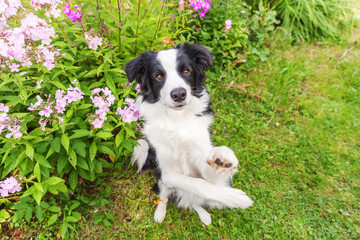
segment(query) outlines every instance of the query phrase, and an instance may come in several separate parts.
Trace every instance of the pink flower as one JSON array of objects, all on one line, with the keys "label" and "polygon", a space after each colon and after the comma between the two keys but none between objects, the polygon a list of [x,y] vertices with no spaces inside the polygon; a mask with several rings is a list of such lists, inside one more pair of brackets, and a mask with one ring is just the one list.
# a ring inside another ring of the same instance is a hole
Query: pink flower
[{"label": "pink flower", "polygon": [[92,125],[96,128],[102,128],[102,127],[104,123],[104,121],[103,121],[98,118],[96,118],[93,122],[92,120]]},{"label": "pink flower", "polygon": [[89,45],[89,48],[95,50],[97,50],[98,46],[102,45],[102,38],[100,38],[91,34],[92,33],[86,32],[85,34],[85,38]]},{"label": "pink flower", "polygon": [[132,123],[130,122],[136,121],[140,119],[140,115],[137,104],[135,102],[133,99],[126,98],[125,101],[125,102],[128,106],[129,107],[124,107],[124,109],[118,108],[116,113],[117,115],[121,115],[123,121],[125,122]]},{"label": "pink flower", "polygon": [[46,106],[44,110],[39,111],[39,115],[42,116],[50,117],[50,114],[54,111],[49,107],[51,106]]},{"label": "pink flower", "polygon": [[179,11],[183,12],[181,11],[183,11],[184,1],[185,0],[180,0],[179,3]]},{"label": "pink flower", "polygon": [[140,94],[141,90],[141,84],[137,83],[135,88],[136,92],[137,90]]},{"label": "pink flower", "polygon": [[13,72],[19,72],[19,69],[18,69],[20,65],[15,63],[12,63],[9,67],[12,73]]},{"label": "pink flower", "polygon": [[227,30],[231,29],[232,25],[232,21],[230,20],[226,20],[225,23],[225,27]]},{"label": "pink flower", "polygon": [[0,182],[0,193],[2,197],[8,197],[9,195],[9,193],[13,193],[21,191],[21,185],[15,178],[11,176],[3,181]]}]

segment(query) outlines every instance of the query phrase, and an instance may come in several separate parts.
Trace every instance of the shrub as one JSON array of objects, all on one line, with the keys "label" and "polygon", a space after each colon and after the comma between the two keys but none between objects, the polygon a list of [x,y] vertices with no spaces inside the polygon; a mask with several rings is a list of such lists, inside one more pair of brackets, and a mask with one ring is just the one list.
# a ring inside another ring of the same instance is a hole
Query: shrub
[{"label": "shrub", "polygon": [[[355,24],[354,2],[350,0],[315,0],[311,1],[295,0],[278,0],[276,1],[269,0],[264,1],[265,5],[270,7],[277,12],[277,18],[281,21],[280,28],[292,42],[309,41],[316,41],[328,39],[340,40],[344,32],[348,32],[352,30]],[[249,3],[256,8],[262,4],[262,0],[248,0]]]}]

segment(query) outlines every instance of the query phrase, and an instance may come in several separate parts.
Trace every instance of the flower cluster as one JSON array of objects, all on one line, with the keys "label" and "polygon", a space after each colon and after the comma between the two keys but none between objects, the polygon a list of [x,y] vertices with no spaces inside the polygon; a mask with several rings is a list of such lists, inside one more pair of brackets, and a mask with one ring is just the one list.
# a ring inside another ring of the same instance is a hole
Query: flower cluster
[{"label": "flower cluster", "polygon": [[[19,72],[19,66],[27,67],[31,66],[33,62],[43,64],[50,71],[54,66],[55,58],[60,55],[59,50],[50,45],[55,36],[55,32],[52,26],[51,26],[43,19],[41,19],[32,13],[28,13],[20,22],[20,27],[10,28],[7,22],[2,20],[7,20],[7,16],[13,16],[14,10],[10,11],[12,15],[9,13],[3,13],[0,11],[0,71],[5,70],[13,72]],[[0,9],[2,8],[5,3],[0,0]],[[14,6],[5,8],[16,9]]]},{"label": "flower cluster", "polygon": [[9,195],[9,193],[15,193],[21,191],[21,185],[17,180],[17,179],[12,176],[2,181],[0,181],[0,196],[4,197],[8,197]]},{"label": "flower cluster", "polygon": [[[106,87],[105,89],[97,88],[93,89],[92,92],[93,96],[95,93],[96,97],[90,97],[95,107],[100,108],[95,112],[94,119],[91,123],[94,127],[95,128],[102,128],[106,119],[107,112],[109,111],[109,107],[113,104],[114,104],[115,99],[114,95],[112,95],[111,91]],[[104,94],[99,94],[102,93]]]},{"label": "flower cluster", "polygon": [[228,35],[230,28],[231,30],[232,25],[232,21],[229,19],[225,21],[225,26],[226,32]]},{"label": "flower cluster", "polygon": [[134,121],[136,121],[140,119],[140,115],[139,110],[137,105],[133,99],[125,98],[125,103],[129,106],[124,107],[124,109],[118,108],[116,114],[121,116],[124,122],[126,122],[130,123]]},{"label": "flower cluster", "polygon": [[18,9],[22,9],[23,8],[20,0],[7,0],[9,1],[0,0],[0,29],[5,26],[8,27],[7,22],[12,16],[17,14]]},{"label": "flower cluster", "polygon": [[209,10],[211,6],[211,0],[205,0],[201,1],[191,1],[191,2],[190,6],[193,7],[194,11],[196,11],[196,12],[201,9],[201,13],[200,11],[199,16],[202,18],[204,18],[206,14]]},{"label": "flower cluster", "polygon": [[102,38],[100,38],[96,36],[89,32],[85,32],[85,38],[89,45],[89,48],[95,50],[97,50],[98,46],[101,45],[102,45]]},{"label": "flower cluster", "polygon": [[21,128],[19,124],[21,123],[16,116],[8,116],[7,114],[9,110],[9,107],[4,105],[3,103],[0,103],[0,134],[4,132],[5,131],[7,131],[7,135],[6,133],[5,138],[10,138],[12,135],[14,139],[17,139],[22,137],[22,135],[20,128]]},{"label": "flower cluster", "polygon": [[72,10],[70,6],[71,5],[66,5],[64,9],[64,14],[65,14],[69,17],[72,22],[80,21],[82,18],[82,16],[83,14],[77,11],[77,9],[80,9],[80,7],[81,6],[75,5],[72,7],[76,9],[76,10]]},{"label": "flower cluster", "polygon": [[51,15],[56,18],[60,16],[61,14],[61,9],[57,8],[59,4],[59,3],[63,3],[59,0],[31,0],[30,3],[33,6],[36,11],[45,9],[45,16],[50,17]]},{"label": "flower cluster", "polygon": [[37,100],[36,104],[32,104],[28,109],[30,111],[38,111],[40,118],[39,123],[42,130],[45,131],[45,128],[48,122],[51,122],[53,119],[50,118],[51,114],[55,114],[61,124],[63,121],[62,115],[65,111],[66,106],[74,102],[78,101],[82,99],[84,94],[78,87],[72,87],[70,86],[67,90],[66,95],[64,90],[58,89],[55,95],[55,102],[51,100],[51,95],[49,95],[45,103],[40,96],[36,96]]}]

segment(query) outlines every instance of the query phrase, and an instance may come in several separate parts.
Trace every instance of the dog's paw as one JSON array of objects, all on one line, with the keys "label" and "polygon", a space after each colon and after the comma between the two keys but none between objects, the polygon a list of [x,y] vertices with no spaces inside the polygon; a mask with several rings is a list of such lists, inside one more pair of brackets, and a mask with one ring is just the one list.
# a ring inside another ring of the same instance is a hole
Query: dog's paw
[{"label": "dog's paw", "polygon": [[156,210],[154,214],[154,218],[155,222],[162,223],[166,215],[166,203],[159,203],[157,206]]},{"label": "dog's paw", "polygon": [[231,208],[239,208],[244,209],[252,206],[253,205],[253,201],[246,195],[246,193],[239,189],[231,188],[227,188],[223,195],[223,204]]},{"label": "dog's paw", "polygon": [[224,172],[233,174],[237,172],[238,161],[233,151],[229,148],[225,146],[220,146],[222,147],[213,147],[210,153],[210,159],[207,161],[209,165],[215,168],[217,172],[218,173],[222,173]]},{"label": "dog's paw", "polygon": [[194,209],[197,213],[202,223],[206,225],[206,226],[211,224],[211,216],[205,209],[200,206],[196,206],[195,208],[194,206]]}]

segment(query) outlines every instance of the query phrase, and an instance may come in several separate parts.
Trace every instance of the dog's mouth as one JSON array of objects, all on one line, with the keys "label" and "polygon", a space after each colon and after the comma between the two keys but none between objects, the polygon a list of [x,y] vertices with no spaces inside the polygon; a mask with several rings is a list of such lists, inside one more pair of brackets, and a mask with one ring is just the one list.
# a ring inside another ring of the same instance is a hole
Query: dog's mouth
[{"label": "dog's mouth", "polygon": [[172,107],[174,110],[181,110],[185,108],[186,104],[184,103],[180,103]]}]

